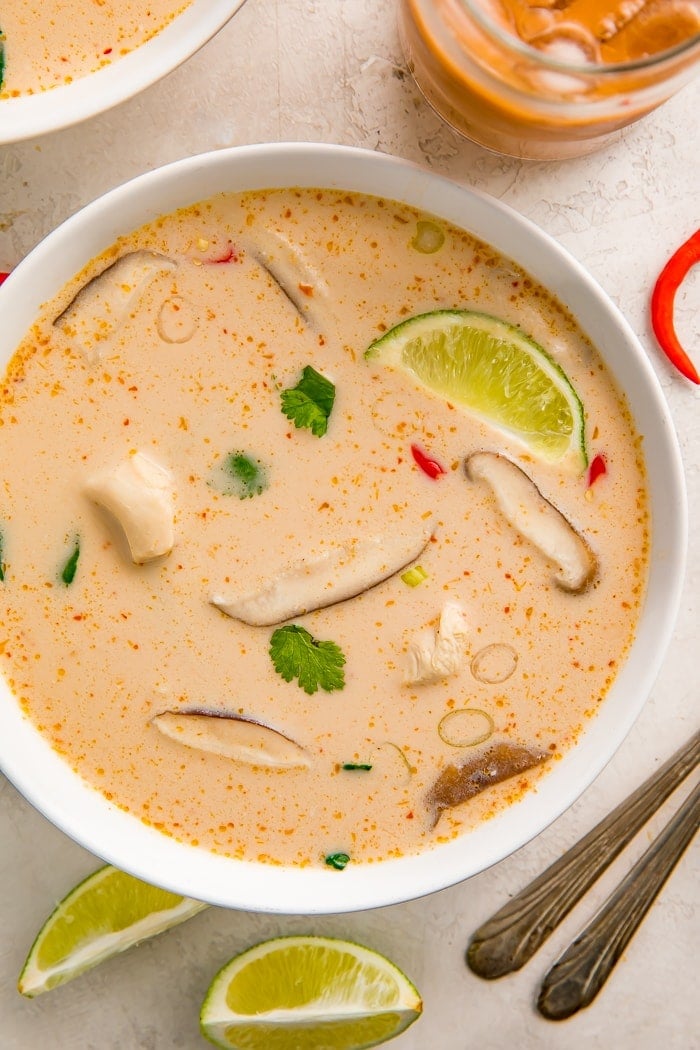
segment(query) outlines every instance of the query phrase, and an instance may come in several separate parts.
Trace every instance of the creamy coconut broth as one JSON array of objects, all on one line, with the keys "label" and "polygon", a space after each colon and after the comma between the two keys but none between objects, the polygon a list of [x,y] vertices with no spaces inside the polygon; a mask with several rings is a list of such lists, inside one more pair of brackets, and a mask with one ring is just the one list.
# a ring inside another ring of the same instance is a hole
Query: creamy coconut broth
[{"label": "creamy coconut broth", "polygon": [[4,82],[0,68],[0,99],[32,94],[70,82],[106,66],[143,44],[159,32],[190,4],[191,0],[150,0],[148,5],[131,1],[99,0],[23,0],[19,3],[3,4],[0,14],[0,49],[4,49]]},{"label": "creamy coconut broth", "polygon": [[[0,434],[4,479],[0,509],[4,572],[0,651],[6,678],[28,718],[86,781],[136,818],[188,843],[238,857],[305,865],[342,853],[355,863],[412,853],[466,831],[519,797],[571,747],[605,696],[633,638],[646,580],[649,529],[640,439],[599,358],[560,305],[515,265],[462,231],[393,202],[331,191],[289,190],[218,197],[165,217],[120,240],[49,304],[10,364],[3,390]],[[603,454],[607,471],[589,486],[587,473],[539,461],[516,440],[416,384],[409,375],[363,357],[372,341],[406,317],[443,307],[475,308],[514,322],[545,346],[569,375],[585,406],[589,454]],[[556,584],[557,566],[505,517],[484,477],[494,463],[517,464],[575,528],[596,560],[593,578],[573,593]],[[354,597],[271,623],[242,623],[240,599],[319,573],[320,592],[334,584],[323,576],[382,575],[390,577]],[[309,694],[278,670],[270,652],[280,627],[304,628],[315,642],[332,642],[335,683]],[[282,391],[293,389],[309,366],[336,387],[325,435],[296,425],[282,412]],[[510,748],[515,755],[510,777],[458,804],[444,799],[449,770],[490,761]],[[234,756],[211,753],[211,735],[232,719],[186,722],[193,715],[225,714],[275,730],[262,741],[235,744]],[[447,660],[428,681],[416,681],[416,653],[434,650],[441,619]],[[106,306],[105,275],[75,298],[78,289],[117,259],[117,297]],[[411,446],[446,469],[434,479],[415,461]]]}]

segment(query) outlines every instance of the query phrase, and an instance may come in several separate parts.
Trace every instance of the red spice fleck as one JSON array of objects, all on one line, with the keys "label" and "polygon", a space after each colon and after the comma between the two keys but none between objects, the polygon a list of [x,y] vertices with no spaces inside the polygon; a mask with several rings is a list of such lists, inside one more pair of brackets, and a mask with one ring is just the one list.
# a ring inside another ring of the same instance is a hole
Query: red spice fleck
[{"label": "red spice fleck", "polygon": [[298,288],[302,293],[308,297],[313,297],[314,291],[313,286],[311,285],[299,283]]},{"label": "red spice fleck", "polygon": [[126,426],[130,425],[130,421],[129,418],[127,418],[123,420],[123,425]]},{"label": "red spice fleck", "polygon": [[406,819],[414,819],[414,815],[413,811],[409,811],[406,815]]},{"label": "red spice fleck", "polygon": [[112,53],[112,47],[108,47],[103,50],[103,54],[106,55],[108,55]]}]

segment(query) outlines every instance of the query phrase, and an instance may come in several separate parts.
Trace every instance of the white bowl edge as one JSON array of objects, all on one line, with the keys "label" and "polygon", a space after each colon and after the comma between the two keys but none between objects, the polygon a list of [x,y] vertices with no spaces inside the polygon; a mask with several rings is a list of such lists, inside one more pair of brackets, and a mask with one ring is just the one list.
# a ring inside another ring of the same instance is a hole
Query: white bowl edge
[{"label": "white bowl edge", "polygon": [[156,82],[183,63],[212,38],[243,5],[246,0],[195,0],[192,4],[154,37],[117,61],[93,73],[77,78],[70,84],[57,86],[41,92],[0,100],[0,144],[6,144],[66,128],[112,108],[129,99]]},{"label": "white bowl edge", "polygon": [[[346,912],[396,903],[446,887],[487,868],[537,835],[577,799],[611,758],[631,728],[653,686],[669,642],[680,601],[687,541],[687,507],[680,455],[669,411],[652,367],[627,322],[586,271],[566,251],[529,221],[494,199],[395,158],[354,148],[304,143],[238,147],[177,162],[132,180],[88,205],[42,241],[8,279],[0,294],[0,302],[14,302],[0,338],[0,359],[5,360],[22,337],[41,306],[80,268],[121,234],[170,211],[224,190],[304,186],[336,188],[402,200],[465,228],[523,266],[571,310],[593,342],[601,348],[620,388],[629,394],[636,424],[643,436],[652,503],[652,559],[645,609],[635,643],[607,698],[574,749],[520,801],[469,834],[416,856],[346,868],[343,873],[235,861],[173,841],[118,809],[78,778],[24,717],[3,681],[0,693],[0,741],[14,740],[12,753],[1,757],[4,770],[25,797],[57,826],[94,853],[148,881],[231,908],[299,914]],[[658,420],[653,442],[646,440],[646,421]]]}]

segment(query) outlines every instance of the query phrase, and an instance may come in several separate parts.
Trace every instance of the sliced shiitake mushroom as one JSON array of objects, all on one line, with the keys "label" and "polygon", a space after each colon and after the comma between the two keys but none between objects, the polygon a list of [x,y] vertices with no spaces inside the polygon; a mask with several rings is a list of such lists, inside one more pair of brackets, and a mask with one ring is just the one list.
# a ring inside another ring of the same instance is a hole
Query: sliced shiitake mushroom
[{"label": "sliced shiitake mushroom", "polygon": [[361,594],[403,569],[420,555],[429,541],[430,532],[422,528],[411,534],[386,534],[365,539],[353,540],[325,552],[320,556],[303,560],[272,578],[257,591],[246,594],[217,593],[210,598],[211,603],[231,617],[253,626],[263,626],[281,623],[293,617],[335,604]]},{"label": "sliced shiitake mushroom", "polygon": [[597,560],[586,541],[568,520],[541,492],[525,472],[508,458],[498,453],[478,452],[469,456],[465,462],[467,476],[474,481],[483,480],[490,486],[500,510],[513,527],[537,547],[540,552],[557,565],[553,581],[563,590],[575,593],[583,592],[594,577],[597,570]]},{"label": "sliced shiitake mushroom", "polygon": [[436,823],[444,810],[460,805],[494,785],[535,768],[549,757],[546,752],[506,742],[497,742],[462,763],[449,764],[442,771],[426,796],[426,803]]},{"label": "sliced shiitake mushroom", "polygon": [[174,270],[177,265],[173,260],[161,254],[145,250],[138,250],[122,256],[81,288],[71,302],[54,321],[54,325],[63,330],[82,351],[89,362],[94,363],[99,357],[99,348],[111,334],[126,318],[151,281],[160,273]]},{"label": "sliced shiitake mushroom", "polygon": [[256,721],[226,714],[197,711],[183,712],[164,712],[152,718],[152,723],[162,734],[187,747],[218,755],[254,766],[282,769],[307,768],[311,764],[309,755],[303,748],[281,732]]}]

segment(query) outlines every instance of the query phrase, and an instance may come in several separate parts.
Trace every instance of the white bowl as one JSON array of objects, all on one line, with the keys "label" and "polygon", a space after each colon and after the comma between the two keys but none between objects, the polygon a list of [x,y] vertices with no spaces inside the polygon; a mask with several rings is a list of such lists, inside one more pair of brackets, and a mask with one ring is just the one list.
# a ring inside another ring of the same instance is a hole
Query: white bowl
[{"label": "white bowl", "polygon": [[191,56],[222,28],[246,0],[193,0],[192,4],[162,31],[143,45],[112,64],[68,84],[39,93],[0,101],[0,144],[14,142],[70,126],[104,111],[132,97],[173,70]]},{"label": "white bowl", "polygon": [[332,913],[381,906],[417,897],[463,880],[504,858],[538,833],[575,801],[611,758],[638,716],[657,674],[672,631],[680,597],[687,539],[687,517],[681,460],[667,406],[648,360],[624,318],[582,267],[540,229],[499,202],[404,162],[381,154],[329,145],[281,144],[234,148],[181,161],[139,177],[92,203],[48,236],[15,270],[1,290],[0,368],[4,366],[40,309],[89,259],[104,250],[121,234],[170,211],[219,192],[291,186],[340,188],[400,200],[460,225],[518,262],[567,306],[604,356],[620,388],[625,391],[646,452],[652,523],[651,569],[646,600],[633,647],[600,711],[578,743],[523,799],[465,836],[417,855],[370,865],[349,866],[340,876],[327,870],[281,867],[232,860],[175,841],[115,807],[78,777],[25,718],[5,683],[0,681],[0,767],[33,805],[65,832],[99,856],[148,881],[223,906],[288,913]]}]

